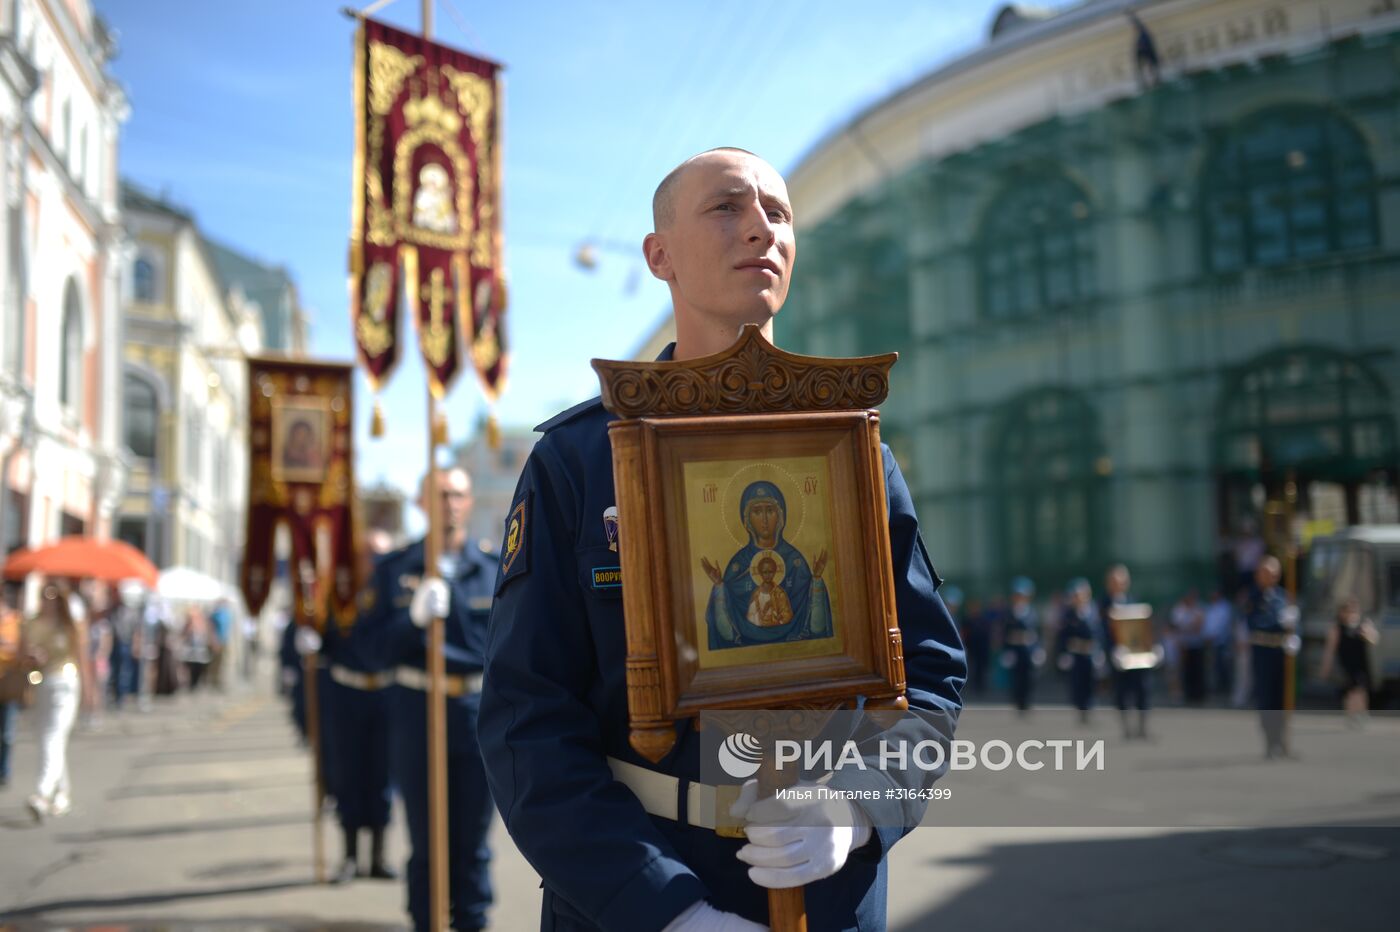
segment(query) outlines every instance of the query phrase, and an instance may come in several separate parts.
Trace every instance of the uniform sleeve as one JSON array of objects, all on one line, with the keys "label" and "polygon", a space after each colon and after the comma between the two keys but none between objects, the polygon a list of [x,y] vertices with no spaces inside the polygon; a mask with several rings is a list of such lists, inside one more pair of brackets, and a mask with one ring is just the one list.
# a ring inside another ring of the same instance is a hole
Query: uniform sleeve
[{"label": "uniform sleeve", "polygon": [[490,789],[513,840],[550,889],[602,929],[659,929],[708,892],[702,883],[675,852],[628,789],[614,781],[606,761],[601,725],[586,699],[597,686],[596,658],[572,549],[576,511],[565,474],[542,442],[528,460],[510,512],[521,519],[516,541],[507,534],[488,635],[486,666],[479,720],[480,743]]},{"label": "uniform sleeve", "polygon": [[[967,677],[966,656],[957,627],[937,590],[942,581],[935,571],[920,534],[911,495],[888,447],[884,451],[891,551],[898,620],[903,644],[907,696],[910,712],[931,713],[920,717],[908,716],[896,728],[902,741],[950,741],[962,704],[961,693]],[[853,858],[878,860],[921,819],[928,801],[917,799],[875,802],[870,813],[875,825],[871,842],[852,854]],[[833,779],[832,784],[853,788],[883,790],[894,784],[889,776],[874,769],[856,774],[853,779]],[[946,766],[935,772],[908,774],[902,785],[929,785],[946,771]]]}]

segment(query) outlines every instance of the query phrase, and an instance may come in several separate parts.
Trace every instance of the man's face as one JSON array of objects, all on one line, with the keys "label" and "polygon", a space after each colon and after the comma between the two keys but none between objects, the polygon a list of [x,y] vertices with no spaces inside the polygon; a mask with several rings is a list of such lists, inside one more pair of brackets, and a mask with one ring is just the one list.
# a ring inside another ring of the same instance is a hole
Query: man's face
[{"label": "man's face", "polygon": [[762,540],[771,540],[775,537],[779,520],[779,512],[776,504],[770,501],[757,501],[750,506],[749,512],[751,525],[757,537]]},{"label": "man's face", "polygon": [[[455,469],[440,473],[437,480],[440,508],[439,514],[445,531],[449,533],[465,527],[469,519],[473,502],[470,485],[470,481],[464,472]],[[420,507],[424,504],[420,498]]]},{"label": "man's face", "polygon": [[795,253],[792,213],[784,181],[768,163],[746,153],[721,151],[707,154],[683,169],[674,196],[674,218],[649,239],[648,259],[652,272],[672,286],[677,316],[691,315],[732,324],[765,323],[776,314],[786,299]]}]

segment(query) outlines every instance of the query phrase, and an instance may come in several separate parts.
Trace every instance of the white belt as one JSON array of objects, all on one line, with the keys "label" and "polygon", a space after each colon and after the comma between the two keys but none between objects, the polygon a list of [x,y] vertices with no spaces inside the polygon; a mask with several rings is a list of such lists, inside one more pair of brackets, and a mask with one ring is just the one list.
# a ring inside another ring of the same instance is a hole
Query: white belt
[{"label": "white belt", "polygon": [[[478,672],[465,675],[444,675],[445,691],[448,696],[456,697],[480,691],[483,681],[483,673]],[[413,666],[398,666],[394,672],[394,680],[399,686],[427,692],[430,678],[426,671]]]},{"label": "white belt", "polygon": [[354,670],[339,664],[331,664],[329,671],[332,681],[344,686],[363,691],[376,691],[384,689],[395,682],[395,676],[391,672],[377,673],[366,673]]},{"label": "white belt", "polygon": [[[679,778],[630,763],[610,756],[607,761],[615,779],[631,790],[649,814],[673,821],[680,821],[678,807]],[[729,806],[738,798],[741,786],[716,786],[690,781],[687,787],[685,824],[715,830],[717,823],[716,814],[720,805],[724,807],[723,812],[727,814]],[[720,834],[732,837],[742,837],[742,829],[738,825],[720,829]]]}]

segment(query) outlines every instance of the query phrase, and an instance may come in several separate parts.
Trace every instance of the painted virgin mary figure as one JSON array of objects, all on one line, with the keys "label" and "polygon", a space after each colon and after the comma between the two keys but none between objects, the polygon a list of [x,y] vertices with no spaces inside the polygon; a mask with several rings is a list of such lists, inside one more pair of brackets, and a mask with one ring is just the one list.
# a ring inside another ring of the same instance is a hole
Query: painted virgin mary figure
[{"label": "painted virgin mary figure", "polygon": [[748,485],[739,500],[740,518],[750,540],[732,556],[723,568],[702,557],[701,565],[713,584],[706,611],[710,649],[806,640],[832,635],[831,605],[822,576],[828,557],[824,549],[810,566],[801,552],[783,537],[787,514],[784,496],[774,483],[759,480]]}]

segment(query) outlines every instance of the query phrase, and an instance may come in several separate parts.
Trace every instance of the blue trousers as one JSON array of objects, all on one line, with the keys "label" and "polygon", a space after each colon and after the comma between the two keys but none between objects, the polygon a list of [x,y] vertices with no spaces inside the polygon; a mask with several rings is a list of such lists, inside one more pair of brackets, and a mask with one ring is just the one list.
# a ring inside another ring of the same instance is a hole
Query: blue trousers
[{"label": "blue trousers", "polygon": [[1094,665],[1092,657],[1075,654],[1072,659],[1072,664],[1069,671],[1069,688],[1071,701],[1077,710],[1086,711],[1093,707],[1094,691]]},{"label": "blue trousers", "polygon": [[1010,648],[1014,655],[1014,662],[1009,670],[1012,699],[1017,709],[1024,711],[1029,709],[1032,697],[1033,675],[1034,668],[1030,648],[1021,646]]},{"label": "blue trousers", "polygon": [[342,828],[348,831],[383,828],[389,822],[392,797],[390,776],[389,711],[388,690],[372,691],[360,690],[329,680],[322,706],[326,713],[324,735],[329,744],[328,762],[335,770],[327,775],[328,785],[333,791]]},{"label": "blue trousers", "polygon": [[1118,670],[1115,679],[1117,703],[1119,709],[1125,711],[1133,706],[1145,712],[1151,708],[1151,688],[1150,669],[1135,669],[1133,670]]},{"label": "blue trousers", "polygon": [[122,708],[126,696],[138,694],[139,689],[139,662],[133,654],[129,641],[114,640],[110,656],[110,681],[113,703],[116,708]]},{"label": "blue trousers", "polygon": [[19,706],[17,702],[0,703],[0,781],[8,781],[11,770],[11,755],[15,731],[15,724]]},{"label": "blue trousers", "polygon": [[1285,695],[1285,652],[1280,648],[1251,645],[1251,666],[1256,704],[1260,712],[1261,725],[1267,748],[1271,751],[1283,746],[1285,741],[1285,715],[1283,711]]},{"label": "blue trousers", "polygon": [[[487,911],[493,900],[489,874],[490,850],[487,838],[495,809],[487,785],[477,737],[477,718],[480,702],[479,693],[447,700],[448,877],[452,928],[460,930],[483,929],[487,924]],[[407,868],[408,910],[416,930],[429,927],[429,823],[426,700],[425,692],[395,685],[390,691],[392,764],[393,776],[403,800],[412,849]]]}]

